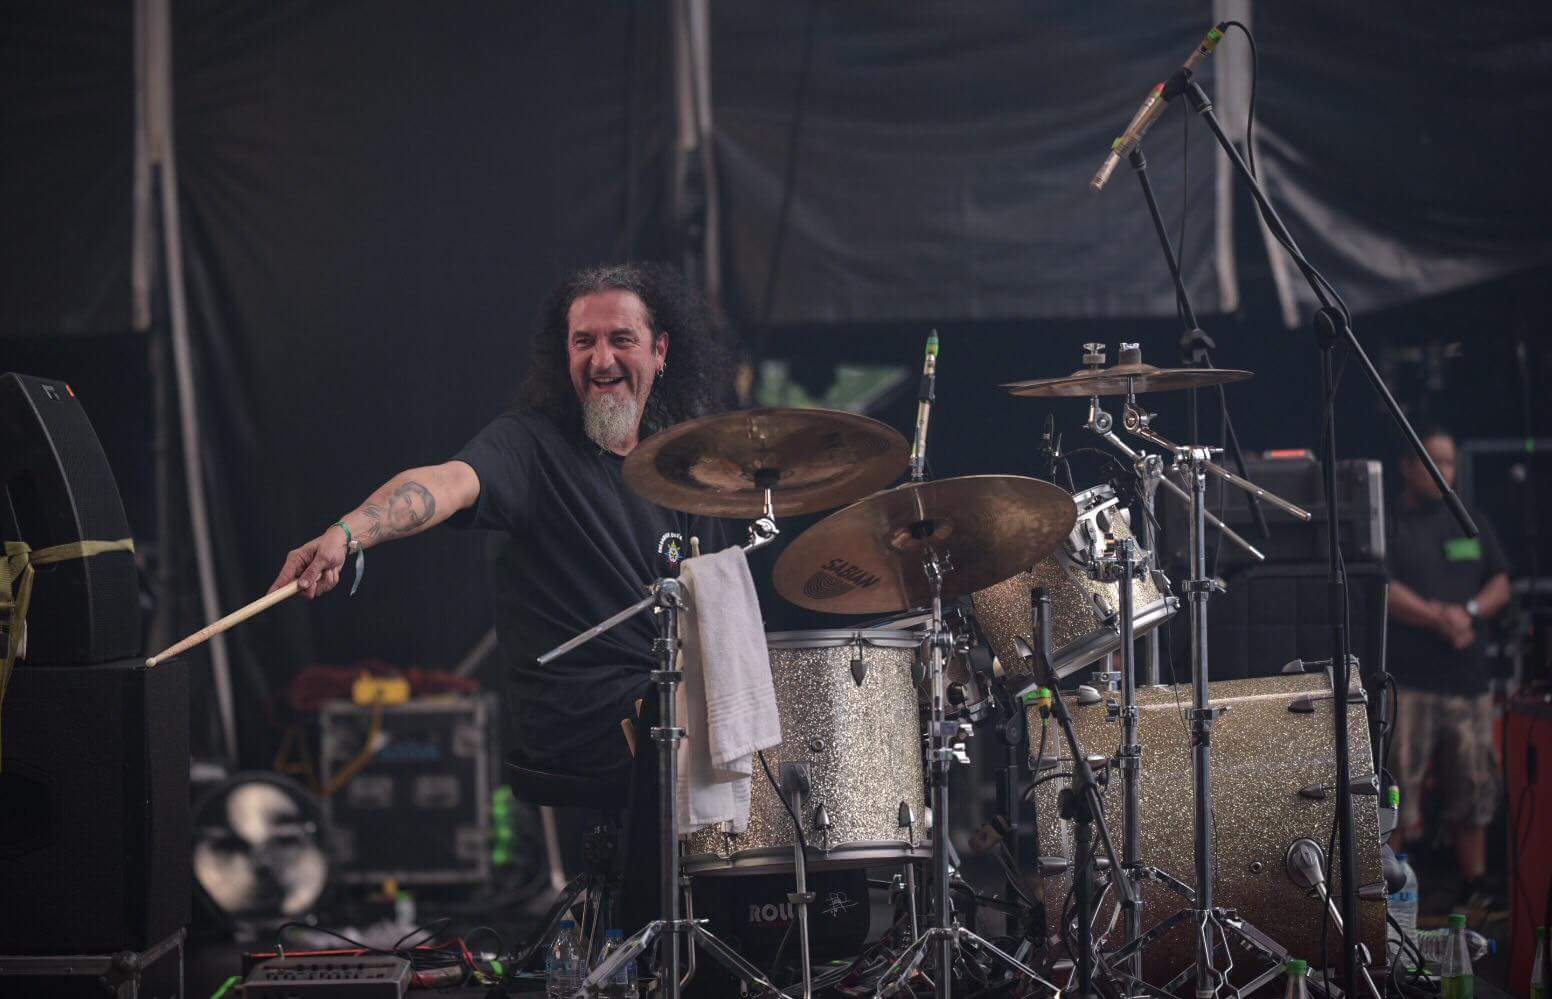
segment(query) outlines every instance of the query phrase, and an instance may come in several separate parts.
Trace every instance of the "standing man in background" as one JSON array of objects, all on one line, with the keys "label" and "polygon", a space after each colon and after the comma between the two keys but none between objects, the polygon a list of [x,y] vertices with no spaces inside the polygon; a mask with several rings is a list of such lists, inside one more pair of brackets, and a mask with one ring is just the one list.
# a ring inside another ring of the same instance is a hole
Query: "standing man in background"
[{"label": "standing man in background", "polygon": [[[1469,510],[1481,533],[1477,539],[1465,538],[1420,461],[1408,452],[1400,461],[1402,492],[1395,508],[1388,552],[1390,617],[1387,665],[1400,690],[1396,737],[1403,808],[1394,846],[1421,841],[1428,832],[1451,840],[1463,882],[1459,907],[1486,908],[1486,831],[1495,814],[1502,788],[1494,736],[1495,712],[1488,686],[1481,633],[1484,622],[1499,614],[1509,601],[1508,564],[1494,531],[1477,510]],[[1420,429],[1420,436],[1447,483],[1454,487],[1457,445],[1449,431],[1437,426]],[[1443,829],[1427,830],[1424,824],[1424,801],[1430,801]]]}]

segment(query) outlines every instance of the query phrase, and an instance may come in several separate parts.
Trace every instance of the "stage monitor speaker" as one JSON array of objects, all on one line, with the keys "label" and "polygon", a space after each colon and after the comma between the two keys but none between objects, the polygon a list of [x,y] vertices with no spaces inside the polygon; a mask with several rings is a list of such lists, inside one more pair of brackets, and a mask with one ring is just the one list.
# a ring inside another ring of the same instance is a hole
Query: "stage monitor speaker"
[{"label": "stage monitor speaker", "polygon": [[[1230,576],[1225,594],[1214,596],[1209,605],[1209,643],[1211,680],[1222,680],[1275,675],[1291,660],[1330,660],[1333,635],[1326,564],[1320,563],[1258,565]],[[1351,623],[1350,646],[1366,679],[1376,667],[1384,649],[1387,572],[1381,564],[1351,562],[1347,566],[1349,611]]]},{"label": "stage monitor speaker", "polygon": [[[13,373],[0,374],[0,488],[5,501],[0,507],[0,533],[7,541],[23,541],[35,550],[81,540],[115,540],[131,536],[117,485],[99,441],[80,402],[66,382]],[[26,662],[37,665],[81,665],[134,656],[141,652],[139,591],[133,552],[114,551],[37,567],[29,615]]]},{"label": "stage monitor speaker", "polygon": [[97,954],[146,949],[188,922],[191,893],[189,766],[189,702],[187,660],[174,659],[149,670],[142,660],[60,669],[16,668],[2,706],[0,773],[0,954]]},{"label": "stage monitor speaker", "polygon": [[[1246,492],[1208,478],[1208,508],[1265,554],[1269,563],[1322,562],[1326,557],[1328,533],[1320,462],[1308,457],[1269,459],[1251,459],[1246,461],[1246,477],[1257,485],[1309,511],[1313,519],[1306,523],[1269,504],[1261,503],[1271,536],[1264,539],[1256,529]],[[1370,459],[1339,460],[1337,468],[1339,538],[1345,559],[1351,563],[1384,562],[1387,538],[1381,462]],[[1161,500],[1170,558],[1179,566],[1188,563],[1189,505],[1168,495]],[[1249,555],[1233,543],[1219,539],[1217,530],[1209,528],[1206,538],[1217,554],[1208,558],[1223,574],[1256,564]]]}]

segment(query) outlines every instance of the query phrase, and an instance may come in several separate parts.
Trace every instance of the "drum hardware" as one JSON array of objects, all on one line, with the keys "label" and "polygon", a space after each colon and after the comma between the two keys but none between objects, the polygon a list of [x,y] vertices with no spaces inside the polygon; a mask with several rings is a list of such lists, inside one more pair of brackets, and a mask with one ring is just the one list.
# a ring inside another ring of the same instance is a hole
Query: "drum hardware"
[{"label": "drum hardware", "polygon": [[946,719],[945,658],[954,646],[943,625],[944,576],[956,570],[945,552],[941,553],[930,539],[933,531],[911,532],[922,537],[921,570],[930,594],[929,656],[930,710],[925,755],[932,801],[933,925],[917,935],[903,953],[888,966],[878,984],[877,995],[910,994],[908,982],[930,953],[934,953],[934,992],[937,999],[951,998],[955,953],[967,944],[983,951],[1021,975],[1050,989],[1053,996],[1061,992],[1034,970],[969,929],[954,922],[951,909],[951,854],[949,810],[949,770],[955,761],[969,762],[960,743],[957,747],[948,741],[962,732],[962,725]]},{"label": "drum hardware", "polygon": [[[795,890],[786,897],[798,915],[802,999],[812,999],[812,966],[810,957],[809,906],[814,900],[814,895],[807,889],[805,844],[801,838],[796,838],[793,847],[795,878]],[[785,761],[781,767],[781,789],[787,796],[791,815],[795,818],[802,814],[804,801],[812,791],[809,762]],[[822,824],[817,813],[814,820],[815,827],[827,833],[829,825],[827,817]],[[824,806],[821,802],[816,810],[822,814]]]},{"label": "drum hardware", "polygon": [[[1465,535],[1474,538],[1480,533],[1452,487],[1445,480],[1352,329],[1349,311],[1334,288],[1307,260],[1258,179],[1225,132],[1214,113],[1212,101],[1188,72],[1176,72],[1162,93],[1185,95],[1192,110],[1204,120],[1255,201],[1267,231],[1290,253],[1319,305],[1313,324],[1320,356],[1323,469],[1327,525],[1327,563],[1334,601],[1345,600],[1346,579],[1341,556],[1337,496],[1336,397],[1337,383],[1334,354],[1339,341],[1346,345],[1346,359],[1355,359],[1383,406],[1389,412]],[[1357,907],[1353,874],[1357,849],[1351,797],[1343,795],[1338,798],[1338,872],[1342,885],[1341,911],[1346,917],[1342,951],[1343,982],[1354,992],[1359,950],[1355,927]],[[1344,778],[1350,765],[1346,699],[1335,699],[1333,721],[1339,779]],[[1333,624],[1333,657],[1337,666],[1336,687],[1348,687],[1349,632],[1340,615]],[[1378,756],[1384,758],[1382,737]]]},{"label": "drum hardware", "polygon": [[[1073,873],[1078,911],[1077,953],[1078,995],[1084,999],[1095,995],[1094,976],[1097,962],[1091,934],[1095,902],[1093,895],[1093,835],[1096,828],[1112,871],[1122,870],[1106,821],[1099,783],[1087,756],[1082,752],[1065,701],[1059,695],[1051,698],[1051,711],[1066,742],[1072,758],[1071,785],[1061,792],[1061,814],[1075,824],[1075,852]],[[1043,588],[1036,588],[1030,595],[1037,629],[1037,654],[1021,636],[1014,639],[1020,656],[1032,662],[1054,691],[1059,681],[1050,657],[1050,602]],[[1136,904],[1136,892],[1126,877],[1114,877],[1110,880],[1126,905]],[[1126,627],[1130,630],[1130,600],[1128,596]]]},{"label": "drum hardware", "polygon": [[[1055,631],[1051,639],[1058,675],[1064,678],[1120,647],[1117,586],[1112,575],[1107,583],[1101,564],[1112,538],[1131,536],[1128,520],[1120,515],[1119,498],[1112,486],[1102,485],[1081,491],[1072,498],[1078,510],[1075,526],[1062,547],[1017,576],[971,594],[978,624],[1009,678],[1010,689],[1021,695],[1040,682],[1013,646],[1013,636],[1033,637],[1030,594],[1036,586],[1045,588],[1052,602]],[[1134,587],[1134,633],[1150,633],[1175,613],[1178,603],[1162,576],[1148,575]]]},{"label": "drum hardware", "polygon": [[[635,933],[588,975],[577,992],[584,997],[600,995],[620,967],[639,956],[663,936],[659,964],[662,970],[661,992],[670,999],[677,999],[690,976],[681,979],[679,937],[684,936],[689,944],[689,974],[693,977],[696,946],[703,947],[732,973],[762,990],[761,995],[780,996],[781,992],[763,973],[704,927],[705,920],[681,917],[681,878],[678,835],[677,749],[686,732],[677,725],[676,690],[684,675],[678,667],[678,615],[685,605],[683,585],[677,578],[655,579],[646,597],[539,657],[540,664],[548,663],[649,608],[658,619],[659,637],[653,644],[658,668],[651,673],[659,695],[659,725],[652,727],[651,736],[658,746],[660,880],[661,916]],[[743,547],[745,554],[769,544],[777,535],[771,483],[764,486],[761,515],[748,526],[748,541]]]},{"label": "drum hardware", "polygon": [[[1343,926],[1341,912],[1327,889],[1327,881],[1324,869],[1324,852],[1320,845],[1306,837],[1290,845],[1285,858],[1286,871],[1291,881],[1307,893],[1318,897],[1327,910],[1334,925],[1341,931]],[[1381,999],[1382,994],[1369,972],[1368,967],[1372,960],[1368,947],[1360,942],[1357,946],[1359,951],[1358,973],[1371,999]]]},{"label": "drum hardware", "polygon": [[[1145,507],[1148,514],[1146,526],[1150,536],[1153,529],[1153,499],[1157,486],[1162,485],[1178,499],[1189,506],[1191,497],[1189,493],[1165,473],[1161,457],[1130,446],[1115,433],[1112,415],[1104,410],[1097,395],[1091,399],[1087,428],[1113,446],[1131,461],[1143,486]],[[1225,537],[1257,561],[1265,561],[1265,555],[1246,539],[1210,512],[1205,512],[1205,519]],[[1149,684],[1158,682],[1156,670],[1150,668]]]},{"label": "drum hardware", "polygon": [[[1137,404],[1135,381],[1126,390],[1122,421],[1123,429],[1174,456],[1173,467],[1183,472],[1190,486],[1191,512],[1189,547],[1192,574],[1185,586],[1190,607],[1193,704],[1189,714],[1192,736],[1194,799],[1193,831],[1196,887],[1191,913],[1197,928],[1195,978],[1199,995],[1214,988],[1214,980],[1227,980],[1214,966],[1215,945],[1209,928],[1216,924],[1227,953],[1231,930],[1241,941],[1253,941],[1263,934],[1240,919],[1229,925],[1213,905],[1214,857],[1210,840],[1213,821],[1210,749],[1213,727],[1219,713],[1208,701],[1209,666],[1207,648],[1208,600],[1216,584],[1206,574],[1206,475],[1211,474],[1268,501],[1303,520],[1311,519],[1308,512],[1223,469],[1210,459],[1222,450],[1198,445],[1180,446],[1152,429],[1153,414]],[[1133,354],[1130,345],[1124,362],[1109,371],[1141,365],[1140,354]],[[1098,392],[1091,399],[1091,407],[1098,408]],[[1220,384],[1237,379],[1227,378],[1205,384]],[[1207,374],[1221,369],[1191,369]]]}]

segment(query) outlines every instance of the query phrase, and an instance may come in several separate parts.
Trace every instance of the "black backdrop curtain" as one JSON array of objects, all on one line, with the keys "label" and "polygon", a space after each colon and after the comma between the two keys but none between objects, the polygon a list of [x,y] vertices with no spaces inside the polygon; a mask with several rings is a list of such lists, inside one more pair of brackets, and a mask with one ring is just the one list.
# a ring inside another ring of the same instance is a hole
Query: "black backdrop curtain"
[{"label": "black backdrop curtain", "polygon": [[[250,4],[204,0],[173,3],[177,142],[187,273],[225,606],[263,591],[287,548],[314,534],[400,467],[442,460],[511,398],[539,299],[562,272],[586,261],[673,253],[666,208],[672,139],[667,5],[596,0],[560,4],[364,2]],[[712,84],[730,316],[746,329],[762,325],[800,88],[804,95],[784,244],[769,318],[795,338],[823,323],[891,320],[919,348],[919,323],[997,321],[1008,344],[1069,331],[1052,322],[1016,329],[1027,318],[1172,316],[1173,299],[1135,183],[1124,167],[1098,200],[1085,189],[1089,174],[1148,86],[1181,60],[1214,16],[1213,5],[1083,6],[1020,2],[887,4],[718,0],[711,5]],[[1545,262],[1552,200],[1535,196],[1552,84],[1552,16],[1535,4],[1409,6],[1385,12],[1324,0],[1310,5],[1253,5],[1261,49],[1260,162],[1308,252],[1359,310],[1412,299]],[[133,72],[130,4],[11,3],[0,23],[0,370],[18,336],[128,336]],[[454,662],[489,626],[480,538],[441,531],[373,551],[361,594],[282,608],[232,635],[248,671],[281,679],[302,663],[367,657],[433,664]],[[1182,183],[1182,112],[1173,109],[1146,144],[1170,223],[1188,207],[1187,274],[1200,311],[1210,314],[1232,298],[1216,263],[1225,233],[1207,132],[1192,122],[1189,197]],[[86,404],[104,437],[123,437],[123,410],[101,404],[111,388],[133,397],[145,372],[84,338],[64,377],[92,375],[105,390]],[[974,358],[989,380],[1050,369],[1011,352]],[[119,478],[145,481],[149,449],[120,451]],[[1241,217],[1239,251],[1263,252]],[[1203,76],[1210,91],[1218,87],[1224,48]],[[142,505],[137,536],[154,533]]]}]

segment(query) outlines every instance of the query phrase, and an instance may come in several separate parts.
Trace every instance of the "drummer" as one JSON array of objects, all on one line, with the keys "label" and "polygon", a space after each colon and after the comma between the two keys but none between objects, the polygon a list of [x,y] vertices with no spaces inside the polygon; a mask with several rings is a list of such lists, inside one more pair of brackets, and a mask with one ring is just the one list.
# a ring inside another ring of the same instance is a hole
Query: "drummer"
[{"label": "drummer", "polygon": [[271,590],[299,578],[302,592],[314,599],[338,585],[351,539],[366,548],[442,524],[493,531],[489,554],[496,630],[507,664],[508,747],[531,768],[582,776],[616,776],[632,759],[620,724],[649,689],[655,626],[650,615],[640,615],[544,667],[536,657],[641,597],[651,580],[676,569],[695,535],[708,551],[725,546],[727,534],[720,521],[666,510],[636,495],[622,480],[622,462],[644,437],[676,423],[718,410],[732,381],[727,352],[716,338],[707,308],[670,269],[646,263],[587,268],[568,277],[549,299],[529,348],[529,360],[518,406],[498,416],[446,463],[402,471],[317,536],[288,553]]}]

